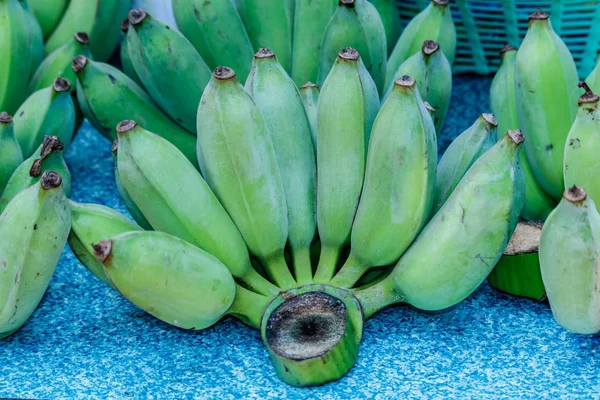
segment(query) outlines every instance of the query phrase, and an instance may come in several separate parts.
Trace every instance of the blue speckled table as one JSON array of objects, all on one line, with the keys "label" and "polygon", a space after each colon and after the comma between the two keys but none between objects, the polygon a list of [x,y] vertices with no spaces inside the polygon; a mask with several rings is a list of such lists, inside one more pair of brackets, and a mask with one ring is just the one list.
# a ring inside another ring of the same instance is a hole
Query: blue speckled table
[{"label": "blue speckled table", "polygon": [[[444,313],[426,313],[404,306],[392,307],[376,315],[365,324],[364,336],[357,365],[341,381],[317,388],[299,389],[285,385],[276,376],[258,333],[233,319],[227,319],[204,332],[188,332],[171,327],[146,314],[106,287],[85,270],[67,248],[44,300],[27,324],[14,335],[0,343],[0,397],[57,398],[203,398],[227,399],[248,398],[423,398],[510,397],[514,398],[565,397],[590,398],[600,396],[600,355],[598,338],[572,335],[556,325],[547,305],[498,293],[485,284],[463,303]],[[85,124],[68,153],[68,161],[74,180],[73,200],[100,203],[125,211],[115,191],[109,142]],[[456,79],[453,102],[440,145],[444,149],[451,139],[470,125],[481,112],[487,111],[490,79],[463,77]]]}]

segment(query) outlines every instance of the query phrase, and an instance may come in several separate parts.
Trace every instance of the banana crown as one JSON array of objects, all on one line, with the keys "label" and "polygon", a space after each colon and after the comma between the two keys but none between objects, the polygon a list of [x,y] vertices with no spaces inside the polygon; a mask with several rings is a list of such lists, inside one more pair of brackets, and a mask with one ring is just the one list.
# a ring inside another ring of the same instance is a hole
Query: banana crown
[{"label": "banana crown", "polygon": [[64,146],[60,139],[56,136],[45,136],[44,142],[41,147],[40,157],[34,161],[30,170],[30,177],[39,177],[41,173],[43,164],[46,159],[52,154],[56,152],[64,150]]}]

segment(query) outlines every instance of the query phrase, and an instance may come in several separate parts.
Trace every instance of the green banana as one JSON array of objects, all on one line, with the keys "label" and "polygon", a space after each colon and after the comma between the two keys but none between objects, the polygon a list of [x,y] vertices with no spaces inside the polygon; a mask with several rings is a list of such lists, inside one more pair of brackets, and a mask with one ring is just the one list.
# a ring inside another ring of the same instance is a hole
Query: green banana
[{"label": "green banana", "polygon": [[386,266],[395,263],[416,237],[427,221],[431,209],[435,185],[437,157],[437,144],[435,130],[430,116],[422,101],[414,78],[405,76],[398,80],[376,119],[368,152],[364,186],[352,228],[350,255],[341,270],[329,284],[333,286],[351,288],[370,267]]},{"label": "green banana", "polygon": [[121,29],[125,36],[121,43],[120,52],[120,58],[123,72],[136,83],[141,87],[144,86],[142,82],[134,68],[131,58],[129,54],[129,47],[127,37],[128,31],[130,26],[128,18],[121,22]]},{"label": "green banana", "polygon": [[587,84],[588,84],[592,91],[596,92],[600,92],[600,51],[599,49],[595,68],[585,80]]},{"label": "green banana", "polygon": [[317,141],[316,136],[317,108],[319,95],[319,86],[311,82],[309,82],[299,88],[299,90],[311,128],[311,136],[313,144],[313,148],[316,154]]},{"label": "green banana", "polygon": [[388,49],[388,53],[392,52],[399,38],[402,31],[402,24],[399,12],[397,8],[397,4],[395,0],[369,0],[375,7],[381,17],[385,30]]},{"label": "green banana", "polygon": [[32,76],[44,59],[44,37],[40,25],[36,19],[35,15],[30,10],[27,0],[19,0],[27,18],[27,21],[31,35],[31,45],[30,49],[32,56],[32,63],[30,71],[30,76]]},{"label": "green banana", "polygon": [[400,260],[388,277],[379,283],[355,294],[363,306],[366,318],[387,305],[404,301],[422,310],[440,310],[456,304],[468,296],[485,280],[500,258],[516,227],[524,200],[524,178],[519,163],[518,153],[524,138],[520,131],[509,131],[507,135],[478,160],[469,170],[443,207],[428,224]]},{"label": "green banana", "polygon": [[48,38],[60,21],[63,14],[68,4],[68,0],[28,0],[29,7],[40,25],[44,38]]},{"label": "green banana", "polygon": [[454,62],[457,44],[456,37],[456,31],[448,4],[448,0],[432,0],[429,6],[412,19],[402,33],[389,58],[385,82],[385,87],[389,86],[393,80],[396,72],[402,63],[414,54],[419,51],[422,45],[425,40],[434,40],[438,42],[450,65]]},{"label": "green banana", "polygon": [[[508,45],[501,50],[501,65],[492,82],[490,93],[490,108],[498,120],[498,141],[507,130],[519,128],[515,89],[515,66],[517,51],[515,47]],[[526,198],[521,217],[529,221],[544,221],[556,205],[555,201],[547,195],[537,181],[525,151],[521,151],[520,160],[526,182]]]},{"label": "green banana", "polygon": [[317,168],[318,174],[317,197],[317,224],[322,247],[319,263],[315,276],[315,283],[326,283],[333,277],[343,248],[349,243],[354,218],[363,185],[367,151],[365,125],[366,117],[365,96],[359,70],[359,53],[355,50],[349,48],[341,51],[322,88],[318,104],[317,127]]},{"label": "green banana", "polygon": [[70,93],[71,86],[68,80],[57,77],[52,86],[35,92],[21,105],[14,118],[14,126],[15,134],[25,157],[31,156],[43,141],[45,136],[58,136],[65,147],[69,145],[74,134],[75,122],[75,109]]},{"label": "green banana", "polygon": [[365,103],[365,139],[366,141],[365,148],[368,149],[370,137],[373,125],[381,107],[381,103],[378,90],[374,81],[365,66],[360,56],[358,61],[359,65],[359,73],[363,90]]},{"label": "green banana", "polygon": [[202,177],[194,167],[175,147],[162,138],[145,130],[132,121],[124,121],[116,128],[120,138],[117,159],[118,178],[123,188],[154,229],[174,235],[193,244],[215,256],[229,268],[232,274],[248,287],[263,294],[275,293],[279,290],[260,277],[252,267],[247,248],[240,233],[231,219]]},{"label": "green banana", "polygon": [[211,71],[191,43],[181,34],[149,15],[143,10],[135,9],[130,11],[129,16],[130,28],[127,35],[127,39],[131,61],[137,74],[150,95],[171,118],[190,132],[196,133],[196,115],[200,99],[205,88],[211,77]]},{"label": "green banana", "polygon": [[172,4],[174,15],[180,30],[191,42],[211,69],[215,68],[220,65],[225,65],[236,71],[239,76],[245,79],[250,71],[252,58],[254,51],[246,30],[238,13],[231,1],[216,1],[209,2],[202,0],[173,0]]},{"label": "green banana", "polygon": [[23,161],[23,155],[19,144],[15,137],[12,116],[4,112],[0,113],[0,195],[3,191],[14,172]]},{"label": "green banana", "polygon": [[100,133],[113,140],[117,138],[116,129],[118,123],[128,118],[132,118],[149,130],[158,134],[173,143],[193,164],[197,165],[195,146],[195,137],[175,123],[162,113],[148,95],[133,81],[119,70],[109,65],[92,61],[82,56],[73,58],[72,66],[78,78],[77,87],[77,95],[79,104],[85,116]]},{"label": "green banana", "polygon": [[312,281],[312,268],[310,258],[310,248],[316,233],[315,201],[316,193],[316,164],[314,148],[312,144],[310,123],[306,114],[300,94],[294,82],[279,63],[273,52],[267,49],[261,49],[254,57],[253,65],[246,83],[246,90],[251,95],[261,112],[270,134],[278,163],[286,199],[288,214],[288,240],[293,258],[293,268],[297,282],[301,284]]},{"label": "green banana", "polygon": [[598,304],[600,293],[598,282],[600,270],[600,216],[594,202],[581,187],[574,186],[565,192],[558,206],[549,216],[542,230],[539,253],[541,271],[548,298],[554,317],[559,324],[570,331],[581,334],[595,334],[600,332],[600,314]]},{"label": "green banana", "polygon": [[68,198],[71,192],[71,175],[63,157],[63,152],[64,146],[58,137],[52,136],[47,136],[44,140],[44,142],[32,156],[21,163],[12,175],[0,198],[0,213],[4,210],[12,199],[25,189],[37,183],[45,171],[56,171],[61,177],[63,189]]},{"label": "green banana", "polygon": [[276,53],[281,64],[289,73],[291,70],[292,48],[295,0],[236,0],[238,7],[238,11],[247,31],[250,40],[254,49],[265,48],[270,48]]},{"label": "green banana", "polygon": [[54,172],[46,171],[42,177],[40,182],[21,192],[8,206],[0,216],[0,263],[3,267],[0,276],[0,338],[5,338],[20,328],[29,318],[37,307],[47,288],[66,243],[71,223],[71,217],[67,200],[61,185],[61,176]]},{"label": "green banana", "polygon": [[98,278],[110,287],[115,288],[105,272],[102,264],[98,261],[94,255],[93,243],[98,243],[101,239],[113,237],[126,232],[142,230],[139,226],[118,212],[110,208],[95,204],[83,204],[72,201],[69,201],[72,219],[71,230],[68,239],[69,245],[73,253],[82,264],[92,273]]},{"label": "green banana", "polygon": [[365,66],[373,78],[379,92],[383,91],[387,59],[387,51],[384,27],[382,21],[373,5],[366,0],[339,0],[339,4],[324,33],[321,51],[318,83],[322,86],[334,63],[340,49],[350,46],[356,49],[360,54]]},{"label": "green banana", "polygon": [[205,179],[240,231],[251,253],[259,259],[276,285],[283,289],[295,286],[295,282],[285,261],[284,250],[288,235],[288,213],[283,185],[274,148],[267,125],[257,106],[236,78],[235,72],[227,67],[218,67],[204,93],[198,111],[198,160]]},{"label": "green banana", "polygon": [[91,2],[87,0],[70,0],[68,6],[56,28],[46,41],[45,48],[46,55],[48,55],[69,41],[76,32],[87,32],[90,37],[91,49],[94,59],[100,61],[107,61],[114,52],[121,40],[121,33],[119,23],[126,17],[131,5],[131,0],[98,0]]},{"label": "green banana", "polygon": [[458,136],[450,145],[444,154],[437,168],[437,176],[435,186],[435,192],[431,214],[433,216],[439,211],[472,165],[496,143],[497,137],[497,122],[493,114],[482,114],[475,122],[472,126]]},{"label": "green banana", "polygon": [[310,81],[314,82],[318,79],[319,59],[321,52],[322,39],[326,28],[337,7],[335,0],[313,0],[309,1],[295,1],[294,24],[292,52],[292,61],[291,65],[292,77],[298,86]]},{"label": "green banana", "polygon": [[118,291],[132,303],[159,319],[180,328],[198,330],[208,328],[218,321],[227,311],[234,300],[236,289],[234,281],[226,267],[217,258],[181,239],[161,232],[141,231],[133,231],[100,241],[93,246],[96,258],[104,265],[104,270]]},{"label": "green banana", "polygon": [[537,180],[545,191],[556,200],[560,199],[564,186],[563,167],[565,143],[568,133],[577,113],[577,99],[579,95],[577,70],[571,54],[566,46],[552,29],[548,14],[538,10],[530,16],[527,34],[517,54],[515,67],[516,101],[520,128],[529,135],[525,147],[529,161]]}]

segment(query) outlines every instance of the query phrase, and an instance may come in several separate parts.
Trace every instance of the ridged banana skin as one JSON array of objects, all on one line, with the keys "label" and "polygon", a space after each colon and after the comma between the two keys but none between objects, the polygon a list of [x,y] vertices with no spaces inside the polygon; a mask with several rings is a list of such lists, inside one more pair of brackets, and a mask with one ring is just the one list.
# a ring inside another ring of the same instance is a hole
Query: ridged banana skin
[{"label": "ridged banana skin", "polygon": [[3,267],[0,277],[0,338],[4,338],[12,334],[24,324],[35,310],[44,295],[67,240],[71,222],[71,216],[67,200],[61,186],[44,190],[41,184],[36,184],[20,193],[10,204],[0,216],[0,263]]},{"label": "ridged banana skin", "polygon": [[60,21],[63,14],[68,4],[68,0],[28,0],[29,7],[39,23],[44,37],[45,38],[49,37]]},{"label": "ridged banana skin", "polygon": [[224,65],[234,69],[239,77],[245,79],[250,71],[254,50],[242,21],[232,1],[223,1],[209,2],[202,0],[172,0],[174,14],[180,30],[191,42],[211,69]]},{"label": "ridged banana skin", "polygon": [[211,77],[211,71],[193,46],[182,34],[171,29],[148,14],[139,22],[135,19],[146,12],[139,10],[131,10],[129,18],[130,26],[127,36],[130,57],[135,70],[147,91],[170,118],[194,134],[196,130],[196,114],[202,94]]},{"label": "ridged banana skin", "polygon": [[195,136],[179,126],[162,113],[148,95],[132,80],[123,73],[110,65],[87,60],[85,66],[77,73],[77,95],[79,104],[85,116],[100,133],[112,140],[117,139],[116,127],[122,120],[134,119],[138,124],[168,140],[181,150],[191,162],[196,165]]},{"label": "ridged banana skin", "polygon": [[0,123],[0,194],[3,192],[11,177],[14,172],[23,161],[23,155],[19,144],[15,137],[13,124],[12,121],[6,120],[1,120]]},{"label": "ridged banana skin", "polygon": [[596,65],[592,72],[590,74],[585,80],[593,92],[598,93],[600,93],[600,52],[597,58]]},{"label": "ridged banana skin", "polygon": [[330,284],[334,286],[352,287],[365,272],[371,267],[390,265],[398,260],[427,222],[431,208],[435,184],[437,157],[437,142],[433,122],[420,97],[414,79],[407,77],[395,85],[391,93],[376,119],[369,148],[363,190],[352,229],[350,256],[339,273]]},{"label": "ridged banana skin", "polygon": [[581,334],[594,334],[600,332],[600,295],[598,278],[600,271],[600,216],[592,199],[588,199],[573,203],[565,199],[561,200],[558,206],[549,216],[542,230],[539,255],[542,277],[554,318],[563,327],[573,332]]},{"label": "ridged banana skin", "polygon": [[269,48],[276,54],[282,66],[289,72],[291,72],[293,32],[295,0],[236,0],[240,16],[246,28],[250,40],[255,51],[261,48]]},{"label": "ridged banana skin", "polygon": [[30,50],[32,54],[32,62],[30,72],[30,76],[32,76],[44,59],[44,37],[40,25],[35,16],[30,9],[27,0],[19,0],[22,7],[25,13],[31,34],[31,45]]},{"label": "ridged banana skin", "polygon": [[70,233],[68,239],[69,245],[73,253],[82,264],[86,268],[93,274],[108,286],[114,289],[114,286],[106,274],[103,265],[96,258],[94,254],[93,244],[97,243],[102,239],[116,236],[123,233],[143,230],[138,225],[120,213],[108,207],[96,204],[85,204],[69,201],[72,220]]},{"label": "ridged banana skin", "polygon": [[377,10],[382,20],[385,31],[387,44],[389,53],[391,53],[400,36],[402,29],[402,23],[400,19],[399,11],[397,8],[397,4],[395,0],[369,0]]},{"label": "ridged banana skin", "polygon": [[[515,93],[516,88],[515,81],[515,65],[517,49],[513,49],[502,53],[501,58],[501,65],[492,82],[490,92],[490,106],[493,113],[498,121],[498,140],[500,140],[508,130],[519,128],[518,114]],[[548,196],[537,181],[528,159],[526,151],[520,151],[520,162],[525,176],[526,186],[526,198],[521,217],[528,221],[544,221],[556,206],[555,201]]]},{"label": "ridged banana skin", "polygon": [[269,131],[277,159],[285,194],[288,213],[288,239],[291,249],[296,280],[300,283],[306,283],[312,281],[312,268],[310,258],[310,248],[316,233],[316,164],[315,153],[312,142],[310,124],[304,108],[300,94],[294,82],[279,63],[271,51],[258,52],[254,59],[251,72],[246,82],[246,89],[260,109]]},{"label": "ridged banana skin", "polygon": [[295,1],[293,44],[292,65],[292,77],[298,87],[307,82],[316,82],[318,78],[320,55],[323,35],[332,16],[337,8],[337,2],[334,0],[311,0],[307,1]]},{"label": "ridged banana skin", "polygon": [[431,212],[433,216],[439,211],[458,185],[462,178],[476,161],[491,148],[494,146],[497,140],[497,123],[492,115],[488,114],[484,114],[477,119],[472,126],[462,133],[453,141],[444,154],[437,168],[437,176],[435,184],[435,193]]},{"label": "ridged banana skin", "polygon": [[365,100],[365,144],[366,148],[368,149],[372,128],[375,120],[381,108],[381,104],[378,90],[372,77],[366,68],[361,57],[359,60],[359,73],[364,94]]},{"label": "ridged banana skin", "polygon": [[566,46],[551,28],[549,20],[531,20],[527,34],[518,52],[516,62],[516,101],[520,128],[527,134],[528,139],[525,146],[528,158],[537,180],[546,192],[554,199],[559,200],[564,188],[563,167],[565,142],[577,111],[577,99],[581,91],[577,88],[578,80],[576,66]]},{"label": "ridged banana skin", "polygon": [[370,56],[370,65],[365,65],[370,73],[377,87],[378,91],[383,91],[384,87],[385,76],[387,68],[387,42],[384,25],[378,12],[374,6],[366,0],[356,0],[356,7],[359,20],[368,40]]},{"label": "ridged banana skin", "polygon": [[317,217],[318,231],[322,246],[318,269],[315,275],[315,283],[326,283],[333,277],[342,250],[350,241],[352,225],[363,185],[367,152],[365,126],[365,96],[360,77],[358,55],[355,51],[339,53],[347,58],[338,57],[322,88],[319,100],[317,122],[317,170],[318,174],[317,197]]},{"label": "ridged banana skin", "polygon": [[391,54],[388,61],[385,83],[386,88],[393,82],[394,74],[402,63],[418,51],[425,40],[434,40],[438,42],[448,61],[452,65],[455,57],[457,44],[456,39],[456,31],[448,4],[438,4],[433,0],[429,6],[411,20],[402,33]]},{"label": "ridged banana skin", "polygon": [[2,0],[0,4],[0,47],[5,55],[0,60],[0,110],[13,115],[27,96],[27,87],[32,67],[32,55],[31,51],[32,37],[25,12],[17,0]]},{"label": "ridged banana skin", "polygon": [[227,68],[217,68],[202,98],[198,112],[198,161],[205,179],[240,231],[251,253],[259,258],[276,285],[282,288],[295,286],[295,282],[284,260],[284,249],[288,236],[288,213],[284,189],[274,147],[265,121],[258,107],[237,80],[233,71]]},{"label": "ridged banana skin", "polygon": [[318,85],[309,82],[301,87],[300,87],[299,91],[304,105],[306,114],[310,123],[311,129],[311,136],[313,144],[313,148],[316,154],[317,141],[316,136],[317,113],[317,109],[318,101],[320,90]]},{"label": "ridged banana skin", "polygon": [[119,292],[132,303],[162,321],[183,329],[201,330],[212,326],[225,314],[235,298],[236,290],[234,280],[225,266],[215,257],[182,239],[160,232],[142,232],[125,233],[110,239],[111,247],[110,255],[103,262],[107,274]]}]

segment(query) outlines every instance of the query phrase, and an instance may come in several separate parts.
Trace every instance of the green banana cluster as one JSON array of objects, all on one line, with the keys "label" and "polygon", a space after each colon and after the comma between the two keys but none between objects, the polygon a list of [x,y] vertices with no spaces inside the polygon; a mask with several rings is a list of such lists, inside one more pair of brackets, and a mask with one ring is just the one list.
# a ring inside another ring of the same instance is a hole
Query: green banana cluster
[{"label": "green banana cluster", "polygon": [[12,116],[5,112],[1,112],[0,115],[0,194],[3,192],[13,173],[23,161],[23,154],[20,146],[15,136]]}]

